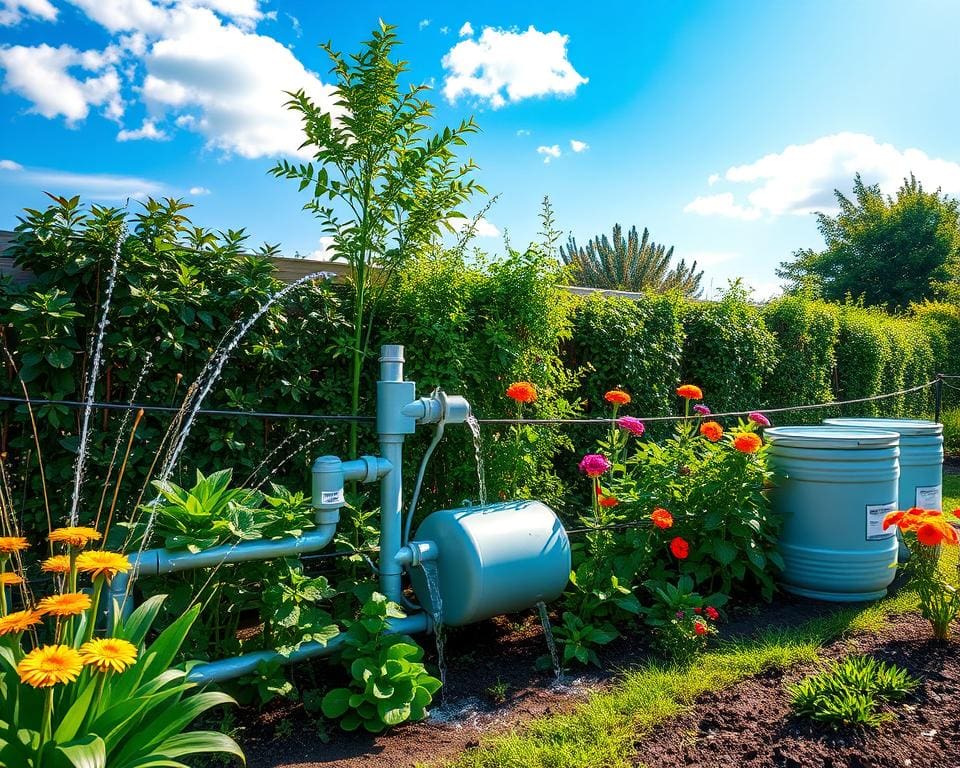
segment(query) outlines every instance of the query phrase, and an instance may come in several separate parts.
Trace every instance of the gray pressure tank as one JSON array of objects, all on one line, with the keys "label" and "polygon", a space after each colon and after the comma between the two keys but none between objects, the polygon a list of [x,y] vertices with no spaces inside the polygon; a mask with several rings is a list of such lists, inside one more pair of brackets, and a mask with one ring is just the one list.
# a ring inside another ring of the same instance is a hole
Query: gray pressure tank
[{"label": "gray pressure tank", "polygon": [[[414,538],[418,541],[433,541],[437,546],[436,572],[444,625],[459,626],[530,608],[538,602],[548,602],[558,597],[568,584],[571,567],[570,543],[565,530],[554,511],[540,501],[509,501],[501,503],[439,511],[428,516],[419,527]],[[410,567],[410,574],[415,593],[422,606],[432,613],[432,601],[423,567]]]}]

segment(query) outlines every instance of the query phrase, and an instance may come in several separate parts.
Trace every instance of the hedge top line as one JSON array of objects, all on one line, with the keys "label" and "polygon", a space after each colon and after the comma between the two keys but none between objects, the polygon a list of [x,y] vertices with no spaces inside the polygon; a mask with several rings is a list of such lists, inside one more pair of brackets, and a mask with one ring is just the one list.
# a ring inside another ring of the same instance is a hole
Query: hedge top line
[{"label": "hedge top line", "polygon": [[[744,417],[757,410],[767,414],[809,410],[871,402],[918,392],[942,384],[944,378],[960,378],[960,374],[938,374],[936,379],[909,388],[862,398],[783,407],[754,409],[709,414],[711,418]],[[363,416],[248,411],[220,409],[199,409],[198,414],[220,417],[260,418],[267,419],[298,419],[318,421],[372,423],[376,417]],[[608,425],[617,421],[609,418],[569,419],[501,419],[476,419],[481,424],[579,425]],[[94,409],[172,413],[182,411],[181,407],[126,403],[112,403],[94,402],[89,405]],[[88,404],[82,401],[35,399],[0,395],[0,402],[28,405],[48,405],[72,408],[85,408]],[[684,416],[666,416],[634,417],[646,422],[664,422],[692,420],[702,418],[698,415]]]}]

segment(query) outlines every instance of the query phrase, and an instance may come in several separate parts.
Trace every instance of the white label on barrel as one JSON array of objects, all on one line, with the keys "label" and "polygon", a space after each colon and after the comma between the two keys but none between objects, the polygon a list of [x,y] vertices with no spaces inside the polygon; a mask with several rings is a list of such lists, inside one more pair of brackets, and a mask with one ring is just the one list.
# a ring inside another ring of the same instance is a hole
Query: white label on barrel
[{"label": "white label on barrel", "polygon": [[936,485],[934,486],[916,487],[915,506],[924,509],[931,509],[942,510],[942,485]]},{"label": "white label on barrel", "polygon": [[331,504],[344,503],[344,493],[342,488],[335,491],[321,491],[321,504]]},{"label": "white label on barrel", "polygon": [[866,506],[866,538],[868,541],[886,539],[895,535],[896,528],[892,526],[887,530],[883,530],[883,519],[890,513],[896,511],[897,505],[894,501],[887,504]]}]

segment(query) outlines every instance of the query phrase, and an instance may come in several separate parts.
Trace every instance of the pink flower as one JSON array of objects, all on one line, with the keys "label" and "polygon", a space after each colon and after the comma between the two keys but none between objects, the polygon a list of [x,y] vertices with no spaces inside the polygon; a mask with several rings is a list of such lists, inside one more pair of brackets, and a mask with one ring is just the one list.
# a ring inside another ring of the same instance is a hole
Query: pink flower
[{"label": "pink flower", "polygon": [[748,415],[748,419],[752,422],[762,427],[767,427],[771,426],[771,423],[767,417],[761,413],[756,411],[752,412]]},{"label": "pink flower", "polygon": [[604,456],[600,454],[586,454],[579,463],[579,470],[589,477],[595,478],[600,476],[607,472],[612,466],[610,461]]},{"label": "pink flower", "polygon": [[642,436],[645,430],[645,427],[641,420],[630,416],[625,416],[618,419],[616,423],[618,427],[627,431],[636,436]]},{"label": "pink flower", "polygon": [[712,413],[711,409],[707,406],[702,404],[697,404],[693,406],[693,411],[699,415],[702,416],[710,415]]},{"label": "pink flower", "polygon": [[678,620],[682,620],[683,619],[685,615],[684,611],[680,610],[678,610],[675,615]]}]

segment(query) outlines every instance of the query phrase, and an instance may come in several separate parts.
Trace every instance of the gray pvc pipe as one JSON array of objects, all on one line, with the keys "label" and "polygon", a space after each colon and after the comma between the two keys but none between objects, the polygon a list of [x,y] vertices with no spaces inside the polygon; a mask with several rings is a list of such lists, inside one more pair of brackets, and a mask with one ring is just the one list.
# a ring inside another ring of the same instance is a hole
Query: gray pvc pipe
[{"label": "gray pvc pipe", "polygon": [[[303,643],[295,652],[285,655],[272,650],[261,651],[211,662],[199,663],[190,670],[187,677],[190,682],[199,684],[216,683],[254,673],[261,662],[278,662],[284,665],[301,661],[311,658],[331,655],[340,649],[347,639],[346,633],[341,633],[325,644],[314,642]],[[413,634],[428,631],[432,626],[432,621],[426,613],[418,613],[402,618],[388,620],[387,634]]]}]

